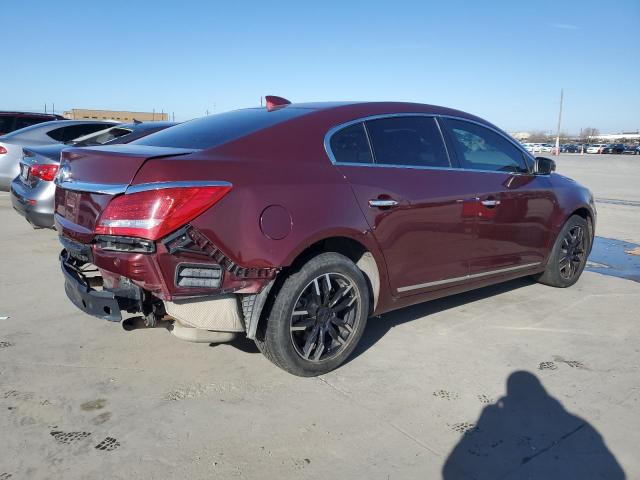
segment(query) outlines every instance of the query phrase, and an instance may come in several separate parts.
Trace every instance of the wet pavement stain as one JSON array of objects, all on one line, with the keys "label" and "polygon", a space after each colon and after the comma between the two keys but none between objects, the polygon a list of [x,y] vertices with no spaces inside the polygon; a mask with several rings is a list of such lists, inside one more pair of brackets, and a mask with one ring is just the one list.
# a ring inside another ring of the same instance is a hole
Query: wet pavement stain
[{"label": "wet pavement stain", "polygon": [[601,237],[596,237],[585,270],[640,282],[640,255],[636,254],[640,249],[640,245],[629,242]]},{"label": "wet pavement stain", "polygon": [[94,425],[100,425],[110,420],[111,416],[111,412],[105,412],[93,418],[91,421]]},{"label": "wet pavement stain", "polygon": [[80,405],[80,408],[84,411],[89,411],[98,410],[104,408],[105,405],[107,401],[106,399],[97,399],[97,400],[86,402]]}]

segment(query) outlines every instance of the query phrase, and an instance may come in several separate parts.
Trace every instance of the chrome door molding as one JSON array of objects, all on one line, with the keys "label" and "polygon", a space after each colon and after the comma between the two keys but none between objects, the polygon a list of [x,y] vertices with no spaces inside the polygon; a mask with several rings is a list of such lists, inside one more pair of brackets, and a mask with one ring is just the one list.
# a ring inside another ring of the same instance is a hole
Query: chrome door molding
[{"label": "chrome door molding", "polygon": [[473,279],[510,272],[533,267],[541,264],[541,262],[534,262],[525,264],[509,267],[483,272],[471,274],[459,277],[451,278],[425,283],[400,287],[397,290],[398,293],[403,293],[409,291],[427,288],[430,287],[452,283],[463,282]]}]

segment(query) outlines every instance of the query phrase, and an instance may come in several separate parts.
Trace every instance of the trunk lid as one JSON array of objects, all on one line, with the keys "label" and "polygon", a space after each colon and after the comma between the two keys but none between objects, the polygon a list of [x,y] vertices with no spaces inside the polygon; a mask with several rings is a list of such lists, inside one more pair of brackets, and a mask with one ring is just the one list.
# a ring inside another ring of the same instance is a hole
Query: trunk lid
[{"label": "trunk lid", "polygon": [[100,215],[114,195],[123,193],[130,184],[142,165],[151,158],[186,155],[196,150],[190,149],[136,145],[115,145],[113,146],[82,148],[70,148],[62,151],[60,169],[58,175],[55,203],[56,223],[60,233],[81,242],[86,243],[92,241],[94,228]]}]

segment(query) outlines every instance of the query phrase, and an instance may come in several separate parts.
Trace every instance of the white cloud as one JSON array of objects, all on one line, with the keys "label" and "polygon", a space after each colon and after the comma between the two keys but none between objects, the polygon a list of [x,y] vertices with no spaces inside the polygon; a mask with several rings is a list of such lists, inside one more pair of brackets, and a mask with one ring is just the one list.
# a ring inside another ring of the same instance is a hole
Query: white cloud
[{"label": "white cloud", "polygon": [[551,26],[554,28],[562,29],[567,30],[577,30],[581,27],[576,26],[578,25],[568,24],[552,24]]}]

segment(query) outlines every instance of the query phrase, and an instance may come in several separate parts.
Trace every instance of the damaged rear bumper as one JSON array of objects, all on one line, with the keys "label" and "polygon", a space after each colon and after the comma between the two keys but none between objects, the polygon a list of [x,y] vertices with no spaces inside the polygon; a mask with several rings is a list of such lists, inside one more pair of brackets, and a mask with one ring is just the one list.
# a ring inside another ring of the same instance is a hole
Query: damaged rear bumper
[{"label": "damaged rear bumper", "polygon": [[78,256],[85,256],[84,252],[77,256],[73,256],[65,248],[60,255],[61,269],[65,279],[65,292],[73,304],[85,313],[107,321],[118,322],[122,321],[122,311],[133,312],[142,311],[142,303],[143,293],[141,288],[133,284],[112,291],[108,290],[97,290],[91,287],[101,283],[102,278],[98,276],[88,277],[83,269],[88,263]]}]

